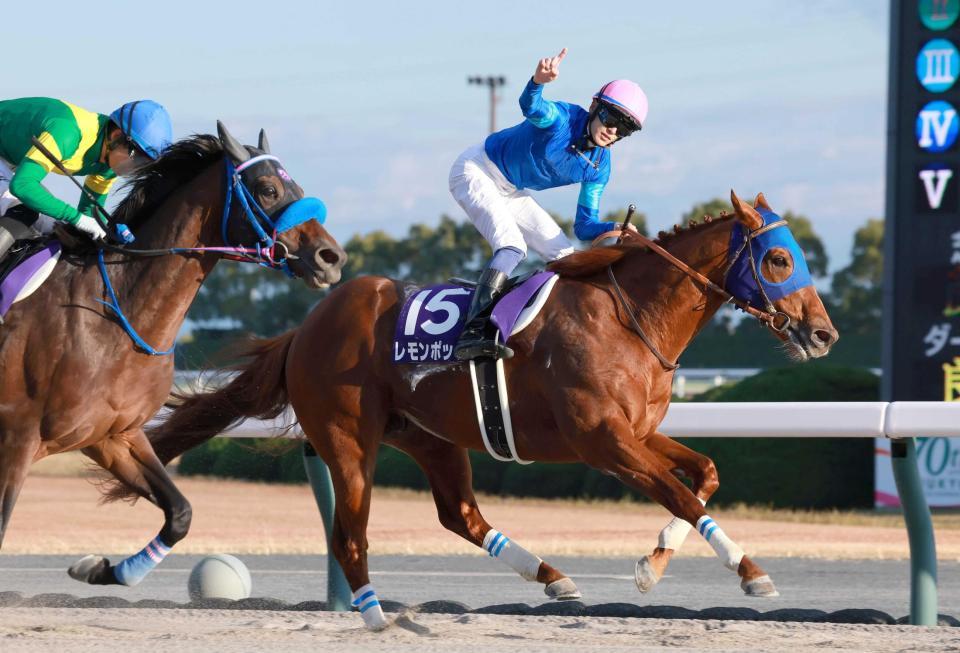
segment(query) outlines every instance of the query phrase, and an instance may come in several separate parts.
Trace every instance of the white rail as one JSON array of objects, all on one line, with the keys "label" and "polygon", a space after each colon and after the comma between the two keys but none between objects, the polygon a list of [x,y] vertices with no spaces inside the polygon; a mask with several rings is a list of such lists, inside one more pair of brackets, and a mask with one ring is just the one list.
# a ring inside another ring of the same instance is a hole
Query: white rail
[{"label": "white rail", "polygon": [[[960,437],[960,402],[780,402],[758,403],[688,403],[674,402],[670,407],[659,431],[673,437],[708,437],[715,438],[748,437],[798,438],[809,437],[840,437],[849,438]],[[293,421],[293,413],[288,411],[287,418],[273,421],[246,420],[222,435],[237,438],[270,437],[278,434],[284,425]],[[303,437],[298,427],[289,432],[288,437]]]}]

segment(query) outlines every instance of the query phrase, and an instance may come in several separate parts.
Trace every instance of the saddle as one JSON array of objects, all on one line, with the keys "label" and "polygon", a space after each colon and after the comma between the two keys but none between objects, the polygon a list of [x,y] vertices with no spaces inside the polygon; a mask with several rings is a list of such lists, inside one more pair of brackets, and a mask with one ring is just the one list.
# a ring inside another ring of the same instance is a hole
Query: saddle
[{"label": "saddle", "polygon": [[[453,349],[462,330],[474,284],[457,278],[453,283],[441,284],[422,288],[410,287],[405,290],[406,297],[396,325],[394,341],[394,362],[398,364],[455,363]],[[490,323],[499,333],[503,342],[529,324],[543,305],[557,278],[554,273],[541,271],[511,279],[489,315]]]},{"label": "saddle", "polygon": [[42,238],[35,240],[23,240],[17,241],[0,264],[0,325],[3,325],[3,318],[13,304],[26,298],[39,288],[53,270],[61,254],[62,249],[60,241],[55,238]]},{"label": "saddle", "polygon": [[[453,357],[454,346],[464,326],[465,315],[475,284],[461,279],[452,279],[451,283],[423,288],[409,288],[397,322],[394,341],[394,363],[399,364],[442,364],[459,363]],[[497,460],[525,462],[519,458],[514,441],[503,359],[481,357],[468,362],[479,429],[488,453]],[[555,273],[540,271],[511,279],[490,313],[488,328],[496,330],[495,337],[504,342],[530,324],[545,304],[558,278]]]}]

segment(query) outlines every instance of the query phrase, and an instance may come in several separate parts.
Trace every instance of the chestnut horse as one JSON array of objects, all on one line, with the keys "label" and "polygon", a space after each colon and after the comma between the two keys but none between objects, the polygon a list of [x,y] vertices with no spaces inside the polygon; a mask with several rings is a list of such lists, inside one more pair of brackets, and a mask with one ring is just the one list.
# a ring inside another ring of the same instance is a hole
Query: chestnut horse
[{"label": "chestnut horse", "polygon": [[[736,571],[747,595],[774,596],[777,591],[768,576],[706,515],[705,504],[719,485],[713,462],[657,431],[671,399],[672,364],[721,305],[724,297],[704,288],[704,280],[723,287],[730,260],[731,234],[737,224],[751,234],[769,231],[757,207],[773,216],[761,194],[753,208],[731,193],[735,213],[659,237],[664,248],[707,279],[696,280],[642,245],[631,242],[577,253],[549,265],[561,277],[539,316],[509,341],[517,354],[504,362],[517,455],[524,460],[584,463],[613,476],[664,506],[675,516],[661,534],[659,545],[636,565],[636,581],[641,591],[648,591],[664,573],[670,557],[695,525],[728,567]],[[491,527],[481,515],[472,488],[468,449],[484,451],[466,365],[456,364],[421,368],[394,364],[392,342],[398,315],[411,287],[386,278],[361,277],[335,290],[294,330],[250,347],[251,361],[223,388],[187,398],[148,438],[163,462],[247,417],[274,418],[291,404],[306,437],[330,468],[337,500],[331,551],[341,563],[367,627],[380,628],[386,624],[368,575],[366,533],[377,448],[383,442],[411,455],[428,477],[442,525],[506,563],[528,580],[541,582],[547,595],[560,600],[581,596],[571,580]],[[774,301],[768,310],[782,318],[769,323],[792,359],[824,357],[838,337],[813,284]],[[802,265],[787,248],[774,247],[761,254],[748,253],[752,271],[772,283],[784,282]],[[649,345],[636,336],[637,327],[645,332]],[[692,480],[689,488],[678,477],[682,474]],[[620,283],[613,288],[611,269]]]},{"label": "chestnut horse", "polygon": [[[262,131],[259,149],[242,146],[220,124],[220,139],[202,134],[179,142],[138,174],[113,218],[128,225],[138,237],[134,253],[102,244],[98,254],[80,253],[65,256],[42,287],[10,310],[0,333],[0,544],[30,464],[51,454],[79,449],[111,474],[131,492],[150,501],[164,512],[164,527],[147,548],[114,567],[105,559],[88,556],[70,568],[73,578],[95,584],[135,584],[188,532],[191,506],[175,486],[144,435],[143,426],[161,407],[170,392],[174,369],[173,355],[151,355],[152,347],[171,348],[197,292],[221,256],[248,256],[251,249],[227,248],[230,243],[266,242],[252,222],[270,226],[292,206],[320,210],[319,200],[307,199],[269,150]],[[287,271],[314,288],[337,282],[347,256],[317,219],[306,219],[284,232],[278,222],[274,253],[286,249]],[[129,318],[131,334],[125,333],[124,318],[104,302],[115,302],[98,268],[98,255],[120,303],[113,303]],[[256,258],[259,263],[279,265],[273,254]],[[229,210],[224,210],[231,194],[236,195]],[[133,341],[137,329],[142,340]]]}]

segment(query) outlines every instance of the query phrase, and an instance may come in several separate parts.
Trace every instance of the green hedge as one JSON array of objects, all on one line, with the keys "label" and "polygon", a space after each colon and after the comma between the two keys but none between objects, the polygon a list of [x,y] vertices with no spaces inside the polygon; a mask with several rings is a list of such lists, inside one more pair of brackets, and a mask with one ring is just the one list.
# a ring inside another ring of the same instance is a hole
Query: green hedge
[{"label": "green hedge", "polygon": [[[701,438],[684,441],[686,445],[714,459],[722,482],[713,502],[723,505],[741,502],[795,508],[851,508],[872,506],[873,489],[873,441],[858,439],[776,439],[772,438],[716,439]],[[713,389],[697,397],[694,401],[874,401],[879,397],[879,379],[867,370],[832,366],[816,362],[765,371],[743,381]],[[642,499],[614,478],[578,464],[533,464],[524,466],[496,461],[484,453],[470,452],[476,491],[509,496]],[[299,446],[291,448],[290,441],[267,440],[249,441],[216,439],[184,454],[179,469],[183,475],[206,475],[286,483],[300,483],[306,481]],[[429,488],[423,474],[409,457],[389,447],[380,448],[375,477],[376,485],[423,489]],[[789,420],[792,416],[786,412],[782,419]]]}]

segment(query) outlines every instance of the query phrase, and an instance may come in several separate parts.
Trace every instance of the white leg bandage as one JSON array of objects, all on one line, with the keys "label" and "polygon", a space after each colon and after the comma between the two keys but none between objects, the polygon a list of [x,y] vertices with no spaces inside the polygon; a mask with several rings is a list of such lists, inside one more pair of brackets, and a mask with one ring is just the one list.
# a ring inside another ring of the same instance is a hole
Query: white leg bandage
[{"label": "white leg bandage", "polygon": [[[671,549],[677,552],[683,543],[692,527],[688,521],[675,516],[660,533],[659,537],[658,546],[664,549]],[[699,499],[701,504],[705,506],[706,501]]]},{"label": "white leg bandage", "polygon": [[373,630],[381,630],[389,625],[386,619],[379,601],[372,585],[368,583],[357,590],[353,592],[352,606],[358,609],[361,615],[367,628]]},{"label": "white leg bandage", "polygon": [[732,541],[721,529],[712,518],[704,514],[698,521],[696,526],[698,531],[712,547],[725,566],[732,570],[736,571],[744,555],[743,550]]},{"label": "white leg bandage", "polygon": [[484,538],[482,546],[491,556],[503,561],[528,581],[536,581],[540,565],[543,561],[514,542],[495,529],[491,529]]}]

